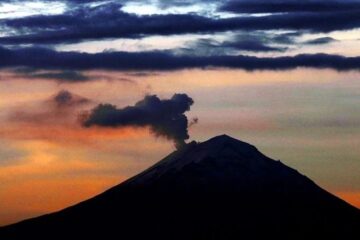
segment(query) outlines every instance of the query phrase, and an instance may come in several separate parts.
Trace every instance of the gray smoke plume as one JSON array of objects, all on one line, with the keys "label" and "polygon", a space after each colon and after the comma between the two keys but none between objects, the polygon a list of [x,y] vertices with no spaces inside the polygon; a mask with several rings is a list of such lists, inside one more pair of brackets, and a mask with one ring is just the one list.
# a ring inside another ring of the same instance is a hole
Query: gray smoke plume
[{"label": "gray smoke plume", "polygon": [[174,94],[171,99],[160,99],[155,95],[148,95],[133,106],[129,106],[120,109],[113,105],[109,104],[100,104],[83,117],[82,124],[86,127],[96,126],[111,127],[149,127],[152,133],[158,136],[164,137],[175,142],[176,148],[180,148],[185,144],[185,140],[189,139],[188,131],[189,121],[184,113],[190,110],[190,106],[194,103],[193,99],[185,94]]}]

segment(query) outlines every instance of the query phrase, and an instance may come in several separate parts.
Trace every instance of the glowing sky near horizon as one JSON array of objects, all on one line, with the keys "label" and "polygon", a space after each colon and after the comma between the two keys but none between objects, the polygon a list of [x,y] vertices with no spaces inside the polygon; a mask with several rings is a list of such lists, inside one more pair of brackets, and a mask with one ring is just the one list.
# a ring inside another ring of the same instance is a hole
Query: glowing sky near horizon
[{"label": "glowing sky near horizon", "polygon": [[[160,18],[176,14],[182,16],[194,15],[203,17],[199,22],[226,19],[242,16],[260,17],[264,14],[246,14],[220,10],[220,1],[187,1],[187,6],[177,1],[100,1],[83,4],[75,1],[9,1],[0,2],[0,58],[0,68],[0,226],[61,209],[93,196],[125,180],[155,163],[174,150],[173,142],[154,136],[148,128],[83,128],[79,123],[79,114],[101,103],[110,103],[120,107],[132,105],[148,94],[154,94],[165,99],[169,98],[175,93],[186,93],[195,101],[187,115],[189,119],[197,117],[200,121],[189,128],[190,140],[203,141],[216,135],[227,134],[252,144],[265,154],[274,159],[278,159],[309,177],[322,187],[360,208],[360,71],[357,65],[343,72],[335,68],[319,69],[314,62],[312,68],[274,69],[247,71],[241,68],[213,67],[182,67],[165,71],[142,69],[142,53],[166,53],[172,57],[183,56],[188,57],[209,56],[213,58],[240,55],[262,57],[294,56],[300,54],[336,54],[345,58],[359,56],[360,29],[357,25],[349,29],[347,27],[327,31],[306,26],[302,29],[236,29],[216,30],[170,32],[182,27],[174,21],[164,26]],[[51,64],[58,53],[69,52],[74,53],[101,53],[140,53],[133,69],[127,71],[106,67],[112,65],[106,57],[95,62],[105,62],[104,68],[63,68]],[[100,27],[95,24],[98,17],[103,18],[110,15],[128,21],[134,26],[126,30],[132,33],[137,30],[136,35],[113,36],[112,19],[106,19]],[[53,97],[62,90],[67,90],[80,99],[87,99],[86,103],[58,109],[52,105]],[[14,66],[15,59],[7,63],[8,56],[20,56],[19,51],[28,50],[29,62],[37,61],[36,67],[19,64]],[[135,24],[147,17],[153,17],[150,33],[143,34],[144,29]],[[50,49],[52,58],[41,61],[31,59],[43,48]],[[99,34],[89,39],[86,30],[88,24],[93,22]],[[50,42],[53,32],[61,32],[56,42]],[[73,24],[65,13],[79,20],[79,24]],[[111,31],[101,31],[108,21]],[[106,4],[123,3],[109,9]],[[271,17],[279,13],[265,13]],[[2,37],[16,37],[10,41]],[[51,16],[56,18],[49,22]]]}]

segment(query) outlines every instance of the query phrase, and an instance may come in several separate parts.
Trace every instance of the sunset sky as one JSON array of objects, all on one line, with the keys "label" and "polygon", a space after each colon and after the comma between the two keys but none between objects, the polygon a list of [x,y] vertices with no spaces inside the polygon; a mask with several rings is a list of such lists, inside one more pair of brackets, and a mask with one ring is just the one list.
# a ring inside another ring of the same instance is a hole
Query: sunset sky
[{"label": "sunset sky", "polygon": [[[2,0],[0,7],[0,226],[64,208],[96,195],[145,169],[175,150],[175,143],[183,141],[203,141],[216,135],[226,134],[250,143],[273,159],[278,159],[309,177],[322,187],[360,208],[360,0],[224,0],[220,1],[210,0],[58,0]],[[172,120],[175,113],[181,128],[158,118],[166,115]],[[151,99],[164,107],[162,111],[153,110]],[[147,115],[138,114],[139,108],[146,109]],[[189,126],[187,140],[186,123],[186,119]],[[108,116],[118,116],[115,120]]]}]

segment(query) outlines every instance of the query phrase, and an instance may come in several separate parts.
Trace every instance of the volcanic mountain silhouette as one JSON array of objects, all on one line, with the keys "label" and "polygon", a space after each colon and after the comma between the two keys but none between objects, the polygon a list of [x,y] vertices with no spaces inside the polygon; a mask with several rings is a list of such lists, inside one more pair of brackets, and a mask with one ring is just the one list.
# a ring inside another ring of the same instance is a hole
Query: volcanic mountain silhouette
[{"label": "volcanic mountain silhouette", "polygon": [[152,167],[136,176],[91,199],[56,213],[51,214],[17,223],[0,229],[0,239],[114,239],[195,240],[264,239],[360,239],[360,211],[322,189],[309,179],[295,170],[265,156],[253,146],[227,136],[222,135],[201,143],[190,143],[182,149],[174,152]]}]

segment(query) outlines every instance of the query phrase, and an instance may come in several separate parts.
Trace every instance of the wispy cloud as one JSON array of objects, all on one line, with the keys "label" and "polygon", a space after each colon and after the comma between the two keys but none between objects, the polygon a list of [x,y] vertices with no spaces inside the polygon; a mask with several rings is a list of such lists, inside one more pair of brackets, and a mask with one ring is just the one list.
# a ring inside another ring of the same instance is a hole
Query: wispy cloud
[{"label": "wispy cloud", "polygon": [[78,95],[72,93],[66,90],[61,90],[50,98],[40,103],[39,106],[33,107],[28,107],[24,106],[20,109],[16,109],[9,115],[8,119],[12,122],[31,124],[45,124],[46,126],[53,125],[61,124],[65,124],[73,122],[73,125],[76,118],[78,110],[79,111],[79,107],[87,105],[91,103],[91,100]]}]

